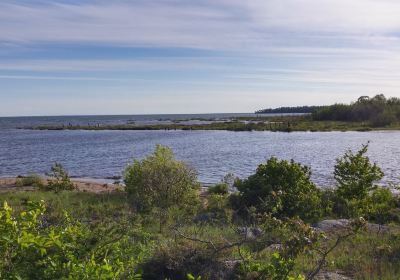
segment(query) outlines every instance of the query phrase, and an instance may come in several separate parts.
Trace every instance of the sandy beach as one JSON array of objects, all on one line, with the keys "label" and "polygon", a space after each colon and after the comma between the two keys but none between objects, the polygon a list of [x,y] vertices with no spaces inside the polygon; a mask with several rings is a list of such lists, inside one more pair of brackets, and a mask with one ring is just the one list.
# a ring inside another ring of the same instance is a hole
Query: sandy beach
[{"label": "sandy beach", "polygon": [[[121,186],[112,183],[108,183],[103,180],[92,179],[80,178],[71,178],[71,182],[72,181],[76,187],[78,191],[98,193],[105,192],[111,192],[117,190],[121,188]],[[31,186],[25,186],[21,187],[16,184],[18,178],[14,177],[7,177],[5,178],[0,178],[0,192],[19,191],[32,191],[36,189]],[[43,180],[44,182],[48,179],[44,178]]]}]

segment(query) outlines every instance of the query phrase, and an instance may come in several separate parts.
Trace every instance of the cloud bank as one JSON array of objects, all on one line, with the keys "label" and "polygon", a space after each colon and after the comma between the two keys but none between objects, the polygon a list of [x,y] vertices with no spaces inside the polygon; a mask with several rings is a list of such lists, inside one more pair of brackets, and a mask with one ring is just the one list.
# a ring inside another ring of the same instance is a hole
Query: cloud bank
[{"label": "cloud bank", "polygon": [[[147,96],[165,101],[167,92],[179,91],[187,104],[202,97],[214,99],[221,111],[238,110],[243,102],[233,98],[228,105],[222,101],[226,94],[232,93],[251,100],[240,111],[253,111],[260,107],[285,105],[287,98],[278,98],[291,93],[294,101],[301,105],[312,100],[315,105],[332,101],[348,101],[359,95],[382,93],[399,96],[400,72],[400,2],[396,0],[259,0],[212,0],[194,1],[172,0],[122,0],[18,1],[2,0],[0,5],[0,96],[10,104],[28,95],[43,97],[57,105],[59,99],[96,94],[107,100],[118,94],[125,97],[131,91],[133,99],[139,97],[142,103],[154,104]],[[179,112],[183,108],[167,101],[168,112]],[[269,102],[255,100],[254,94],[258,97],[264,95]],[[24,108],[15,114],[30,114]],[[103,109],[104,103],[98,103],[98,111]],[[202,109],[208,111],[209,105]]]}]

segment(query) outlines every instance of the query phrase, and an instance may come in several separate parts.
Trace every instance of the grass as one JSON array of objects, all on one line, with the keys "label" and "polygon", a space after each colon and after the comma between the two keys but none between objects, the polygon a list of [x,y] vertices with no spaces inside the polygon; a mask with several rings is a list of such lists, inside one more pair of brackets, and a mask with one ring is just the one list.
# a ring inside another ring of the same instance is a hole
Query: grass
[{"label": "grass", "polygon": [[104,193],[95,193],[72,191],[66,191],[58,193],[39,191],[33,191],[29,192],[16,192],[0,193],[0,202],[6,201],[17,211],[19,211],[25,207],[28,201],[39,201],[44,200],[46,203],[49,216],[50,219],[55,222],[64,215],[64,211],[66,211],[74,218],[85,221],[96,221],[108,219],[113,219],[132,214],[127,202],[125,194],[120,192]]},{"label": "grass", "polygon": [[[379,233],[362,232],[340,244],[327,258],[327,271],[341,271],[346,275],[355,279],[371,280],[379,279],[386,280],[399,279],[400,275],[400,237],[399,232],[394,231],[389,233],[385,232]],[[298,261],[296,271],[301,272],[308,271],[315,263],[317,259],[316,256],[302,256]],[[331,239],[325,243],[332,245],[335,240]]]},{"label": "grass", "polygon": [[16,182],[16,186],[18,187],[31,186],[36,188],[40,188],[44,186],[44,183],[42,179],[39,175],[35,174],[31,174],[31,175],[25,177],[17,178]]},{"label": "grass", "polygon": [[[39,191],[31,191],[29,192],[16,192],[0,193],[0,202],[7,201],[17,212],[23,209],[28,201],[39,201],[44,199],[47,203],[47,220],[56,224],[61,218],[65,210],[74,218],[86,223],[95,224],[103,222],[116,223],[122,219],[135,219],[141,223],[144,231],[149,233],[155,241],[161,255],[155,255],[150,259],[143,260],[148,265],[163,265],[163,261],[172,260],[196,268],[196,266],[187,259],[191,252],[201,252],[209,254],[211,246],[194,241],[187,241],[169,227],[161,235],[158,231],[157,217],[153,215],[141,216],[132,211],[127,200],[125,193],[121,192],[103,193],[95,193],[72,191],[65,191],[58,193]],[[362,232],[341,243],[327,258],[327,271],[341,271],[346,275],[358,279],[388,279],[400,279],[400,233],[397,227],[393,226],[391,232],[372,233]],[[229,241],[233,243],[241,237],[235,229],[240,225],[230,224],[207,224],[201,225],[188,221],[179,225],[179,232],[187,236],[191,236],[201,240],[212,240],[215,246],[221,246]],[[257,247],[253,245],[245,245],[240,253],[234,248],[228,248],[216,256],[216,260],[240,260],[241,254],[246,256],[251,253],[253,259],[262,262],[267,262],[274,250],[267,249],[257,252]],[[319,258],[315,253],[311,255],[303,254],[297,259],[295,273],[307,273]],[[335,241],[335,237],[322,241],[328,246]],[[190,251],[181,251],[185,248]],[[176,262],[177,268],[181,267]],[[169,225],[174,225],[173,221]]]}]

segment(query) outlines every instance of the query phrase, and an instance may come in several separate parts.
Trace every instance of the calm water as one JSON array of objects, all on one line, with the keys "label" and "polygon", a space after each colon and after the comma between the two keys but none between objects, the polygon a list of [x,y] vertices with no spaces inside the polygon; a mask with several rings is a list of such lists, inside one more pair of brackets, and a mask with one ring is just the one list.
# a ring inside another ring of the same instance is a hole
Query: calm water
[{"label": "calm water", "polygon": [[385,181],[399,182],[400,168],[400,132],[298,132],[292,133],[205,131],[37,131],[12,129],[9,123],[0,130],[0,176],[18,175],[34,172],[43,174],[48,171],[54,162],[61,162],[69,170],[71,175],[77,177],[103,178],[118,175],[133,158],[139,159],[152,152],[156,144],[167,145],[173,149],[177,158],[184,160],[197,169],[200,181],[206,183],[218,182],[226,173],[233,173],[241,178],[253,173],[258,164],[273,156],[285,159],[293,159],[312,167],[314,181],[321,186],[332,186],[332,174],[335,158],[343,154],[346,149],[358,149],[363,142],[371,141],[369,155],[371,159],[379,164],[386,174]]},{"label": "calm water", "polygon": [[[214,119],[218,120],[229,119],[234,117],[257,116],[256,114],[248,113],[221,113],[219,114],[175,114],[153,115],[121,115],[99,116],[59,116],[37,117],[0,117],[0,130],[3,129],[30,127],[42,125],[95,125],[97,124],[112,125],[128,124],[133,123],[140,125],[150,124],[169,123],[175,121],[184,121],[192,119],[205,120]],[[289,115],[287,114],[268,114],[271,115]]]}]

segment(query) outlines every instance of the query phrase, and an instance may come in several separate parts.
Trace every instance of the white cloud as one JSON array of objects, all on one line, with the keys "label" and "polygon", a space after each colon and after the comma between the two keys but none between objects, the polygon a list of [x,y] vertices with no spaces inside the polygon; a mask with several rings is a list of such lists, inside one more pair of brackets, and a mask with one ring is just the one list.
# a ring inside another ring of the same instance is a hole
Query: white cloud
[{"label": "white cloud", "polygon": [[214,0],[190,2],[182,1],[94,1],[78,4],[58,4],[51,1],[39,5],[17,4],[13,1],[3,1],[0,5],[0,41],[19,42],[72,42],[122,44],[140,46],[153,46],[190,47],[208,49],[221,49],[262,48],[273,45],[302,44],[304,38],[323,42],[332,37],[338,40],[375,43],[381,41],[395,40],[398,45],[398,39],[392,35],[400,30],[400,2],[388,0],[254,0],[245,1],[233,0]]},{"label": "white cloud", "polygon": [[291,31],[327,33],[336,32],[347,34],[367,34],[398,32],[400,28],[400,2],[392,0],[306,0],[253,0],[249,1],[243,1],[238,4],[247,6],[252,19],[261,26]]},{"label": "white cloud", "polygon": [[[31,99],[18,98],[10,108],[30,108],[29,103],[38,104],[37,111],[44,110],[35,97],[40,94],[31,85],[39,85],[40,92],[59,93],[54,100],[42,101],[57,112],[59,100],[65,98],[65,113],[119,113],[128,112],[128,108],[145,112],[150,108],[155,112],[251,111],[266,106],[313,104],[323,104],[340,101],[350,101],[360,95],[382,93],[399,96],[400,80],[400,2],[396,0],[204,0],[197,1],[169,0],[61,1],[20,1],[2,0],[0,4],[0,59],[0,78],[9,95],[32,95]],[[137,59],[114,56],[77,59],[74,55],[68,56],[67,45],[75,46],[71,51],[79,50],[79,45],[117,47],[128,46],[193,48],[222,51],[223,55],[200,55],[196,57],[141,57]],[[111,96],[126,91],[126,98],[105,98],[94,102],[92,111],[85,110],[85,102],[77,102],[68,97],[71,92],[84,100],[89,95]],[[52,48],[53,44],[66,47],[60,53],[47,56],[44,50]],[[151,71],[157,71],[172,79],[160,79]],[[111,76],[116,72],[126,73],[123,77]],[[198,76],[196,71],[202,71],[208,75]],[[128,96],[131,91],[137,93],[134,98]],[[32,46],[43,49],[36,53]],[[148,96],[152,91],[157,98]],[[31,80],[23,83],[16,80]]]}]

